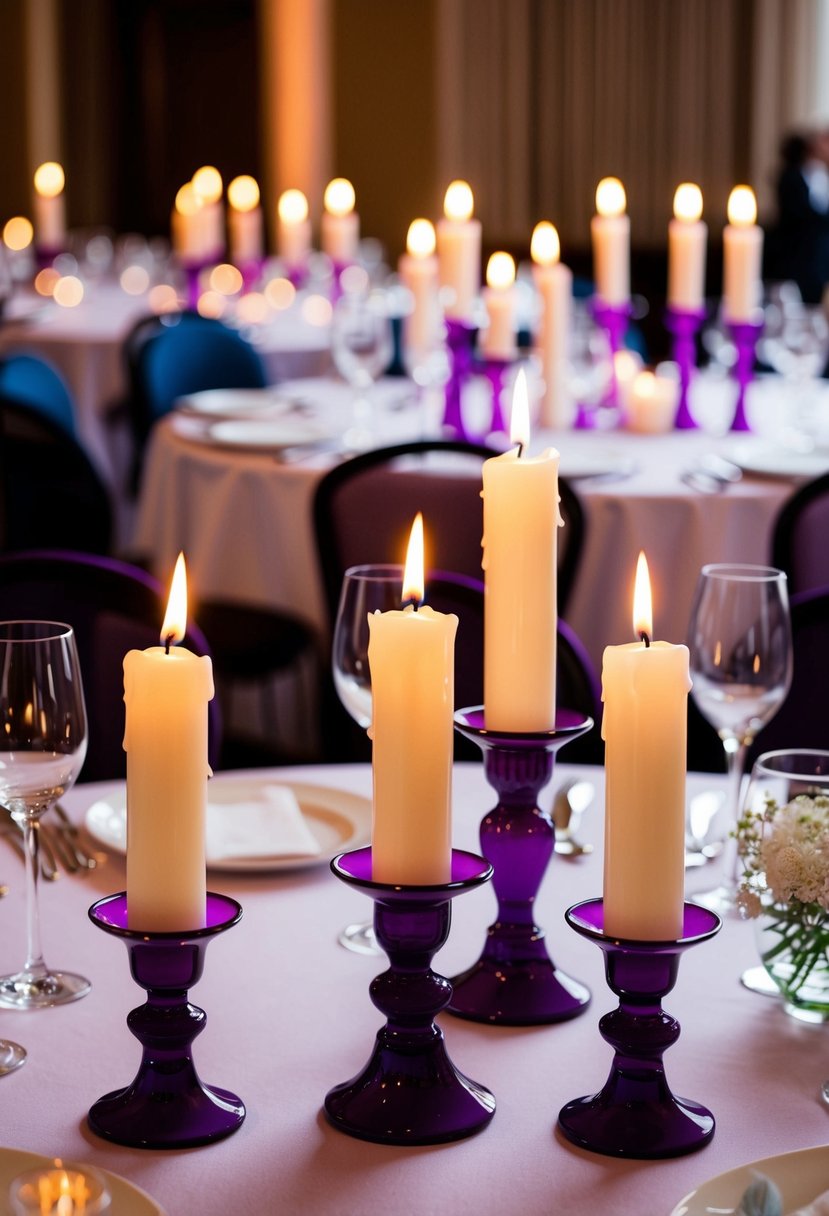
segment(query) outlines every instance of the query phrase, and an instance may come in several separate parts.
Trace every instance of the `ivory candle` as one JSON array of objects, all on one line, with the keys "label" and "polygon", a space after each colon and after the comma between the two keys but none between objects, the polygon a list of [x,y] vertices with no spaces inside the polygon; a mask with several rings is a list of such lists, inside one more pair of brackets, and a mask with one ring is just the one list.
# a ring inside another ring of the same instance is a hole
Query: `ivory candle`
[{"label": "ivory candle", "polygon": [[516,272],[514,259],[507,252],[495,252],[489,258],[486,274],[486,286],[483,293],[488,322],[480,337],[480,350],[486,359],[505,361],[512,360],[516,353],[516,305],[515,282]]},{"label": "ivory candle", "polygon": [[411,294],[412,302],[411,309],[404,320],[404,346],[407,351],[425,353],[432,349],[436,342],[439,317],[438,276],[438,263],[435,255],[436,239],[434,226],[428,219],[416,219],[410,224],[407,235],[407,251],[399,260],[398,271],[401,282]]},{"label": "ivory candle", "polygon": [[485,625],[484,680],[485,718],[487,728],[506,731],[547,731],[555,726],[557,599],[557,528],[560,524],[558,484],[559,452],[550,448],[534,459],[523,454],[529,440],[529,415],[526,379],[523,369],[516,378],[511,417],[511,440],[518,447],[483,462],[483,566],[485,577]]},{"label": "ivory candle", "polygon": [[615,306],[626,304],[630,296],[630,219],[625,213],[626,199],[624,187],[618,179],[611,177],[601,180],[597,186],[596,197],[597,214],[591,218],[591,234],[596,295],[605,304]]},{"label": "ivory candle", "polygon": [[353,185],[346,178],[334,178],[326,187],[324,194],[324,210],[321,223],[321,245],[324,252],[330,257],[332,261],[341,265],[357,261],[360,228],[359,217],[355,210],[356,197]]},{"label": "ivory candle", "polygon": [[436,612],[427,606],[417,607],[424,594],[422,517],[418,514],[412,529],[404,576],[403,599],[413,601],[404,610],[369,614],[369,660],[373,719],[371,729],[373,786],[372,879],[397,884],[441,884],[451,878],[451,792],[454,692],[454,644],[458,617]]},{"label": "ivory candle", "polygon": [[603,658],[603,735],[606,745],[606,789],[604,887],[604,930],[607,935],[643,941],[674,941],[682,935],[684,891],[684,842],[687,697],[690,687],[688,647],[649,640],[652,633],[649,580],[644,554],[640,554],[634,599],[634,631],[644,639],[633,644],[606,647]]},{"label": "ivory candle", "polygon": [[186,632],[186,577],[183,556],[179,555],[161,635],[164,645],[141,651],[131,650],[124,659],[126,722],[124,745],[127,755],[127,899],[129,928],[150,931],[182,931],[205,926],[206,908],[205,823],[209,769],[207,704],[214,694],[211,660],[167,643],[180,641]]},{"label": "ivory candle", "polygon": [[474,199],[470,186],[465,181],[453,181],[447,189],[444,201],[444,216],[437,222],[436,233],[440,285],[448,291],[445,312],[448,318],[470,322],[480,283],[481,233],[481,222],[473,218]]},{"label": "ivory candle", "polygon": [[573,276],[571,270],[560,262],[560,243],[557,230],[553,224],[542,220],[534,229],[531,242],[531,255],[533,262],[533,275],[541,306],[537,346],[541,364],[544,387],[541,409],[542,425],[553,428],[564,428],[573,421],[573,405],[568,376],[568,351],[572,319]]},{"label": "ivory candle", "polygon": [[707,226],[701,219],[703,203],[700,188],[692,183],[683,183],[677,187],[673,202],[674,218],[669,222],[668,237],[668,278],[667,301],[668,306],[679,311],[699,311],[704,305],[704,293]]},{"label": "ivory candle", "polygon": [[195,263],[204,260],[206,247],[204,228],[201,215],[203,204],[192,183],[188,182],[178,190],[171,216],[171,239],[173,252],[179,260],[185,263]]},{"label": "ivory candle", "polygon": [[263,255],[263,217],[260,205],[260,189],[254,178],[248,175],[242,175],[233,179],[228,186],[228,227],[230,260],[237,266],[248,266],[260,260]]},{"label": "ivory candle", "polygon": [[754,320],[761,303],[761,271],[763,240],[763,230],[756,224],[757,208],[753,191],[748,186],[737,186],[731,192],[728,203],[728,224],[723,231],[723,315],[727,322],[744,322]]},{"label": "ivory candle", "polygon": [[277,205],[277,252],[287,268],[293,270],[304,266],[311,248],[311,227],[307,197],[301,190],[292,188],[282,192]]},{"label": "ivory candle", "polygon": [[223,182],[220,174],[214,166],[203,166],[193,175],[192,185],[196,195],[201,203],[200,215],[205,257],[208,260],[220,261],[224,252],[225,240],[225,218],[222,200]]},{"label": "ivory candle", "polygon": [[672,430],[678,404],[679,383],[676,378],[646,370],[638,372],[630,385],[625,399],[624,414],[624,423],[627,429],[640,433],[663,433]]},{"label": "ivory candle", "polygon": [[62,249],[66,242],[65,198],[64,194],[65,176],[62,166],[55,162],[45,162],[38,167],[34,175],[34,216],[35,244],[39,249],[58,252]]}]

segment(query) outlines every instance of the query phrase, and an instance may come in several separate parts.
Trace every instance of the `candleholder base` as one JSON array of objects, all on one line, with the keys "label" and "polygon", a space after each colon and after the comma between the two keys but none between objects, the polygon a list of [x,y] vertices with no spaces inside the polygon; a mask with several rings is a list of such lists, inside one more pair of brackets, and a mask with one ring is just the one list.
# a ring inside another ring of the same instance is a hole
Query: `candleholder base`
[{"label": "candleholder base", "polygon": [[738,394],[734,417],[730,429],[739,432],[751,431],[746,412],[746,398],[747,390],[753,379],[756,346],[764,327],[762,320],[758,321],[729,322],[728,326],[735,343],[737,357],[734,368],[734,373],[738,387]]},{"label": "candleholder base", "polygon": [[496,1100],[488,1090],[459,1071],[447,1055],[442,1030],[434,1024],[434,1018],[449,1002],[452,990],[449,981],[432,971],[431,958],[447,939],[451,920],[451,899],[488,881],[493,869],[483,858],[457,849],[452,852],[451,881],[445,884],[397,886],[371,880],[371,848],[364,848],[336,857],[330,865],[336,877],[375,899],[374,927],[378,942],[389,957],[390,969],[375,978],[370,987],[371,1000],[388,1019],[377,1035],[374,1051],[364,1069],[354,1078],[333,1088],[325,1097],[324,1110],[333,1127],[358,1138],[387,1144],[420,1145],[453,1141],[478,1132],[491,1120]]},{"label": "candleholder base", "polygon": [[665,327],[673,337],[673,358],[679,367],[680,381],[680,391],[678,407],[674,425],[676,429],[697,429],[698,425],[691,413],[688,400],[691,381],[696,367],[696,336],[705,319],[706,314],[704,310],[683,310],[669,307],[665,314]]},{"label": "candleholder base", "polygon": [[483,817],[480,828],[481,851],[494,868],[493,887],[499,904],[496,920],[488,929],[484,949],[476,964],[452,980],[453,992],[448,1011],[466,1019],[500,1025],[541,1025],[567,1020],[583,1012],[590,1000],[590,989],[558,968],[548,954],[543,930],[534,922],[534,902],[555,847],[555,830],[549,815],[537,806],[538,793],[551,779],[557,750],[593,727],[593,719],[565,710],[557,710],[555,731],[528,733],[511,733],[486,730],[482,706],[456,712],[455,728],[483,749],[486,778],[499,795],[498,805]]},{"label": "candleholder base", "polygon": [[36,244],[34,248],[35,264],[38,271],[52,267],[54,262],[57,257],[66,252],[66,245],[50,246]]},{"label": "candleholder base", "polygon": [[510,359],[500,359],[486,358],[483,367],[484,374],[489,382],[491,398],[491,415],[489,427],[489,434],[508,433],[508,427],[503,407],[503,396],[506,376],[514,361]]},{"label": "candleholder base", "polygon": [[462,393],[471,373],[473,358],[473,348],[476,331],[475,327],[461,320],[450,318],[446,320],[446,342],[449,354],[450,374],[445,386],[444,395],[445,402],[442,423],[443,431],[454,437],[466,441],[469,437],[464,424],[462,406]]},{"label": "candleholder base", "polygon": [[141,932],[127,927],[127,901],[125,891],[99,900],[88,911],[95,926],[124,940],[129,952],[132,977],[149,995],[146,1003],[129,1013],[126,1024],[144,1047],[138,1074],[128,1087],[106,1094],[91,1107],[88,1117],[90,1129],[102,1138],[133,1147],[160,1149],[191,1147],[210,1143],[236,1131],[246,1117],[243,1102],[228,1090],[203,1084],[195,1071],[190,1045],[206,1024],[206,1012],[187,1001],[187,990],[201,978],[208,941],[235,925],[242,916],[241,906],[230,897],[208,892],[206,927],[184,932]]},{"label": "candleholder base", "polygon": [[715,1129],[715,1117],[703,1104],[673,1095],[667,1083],[662,1060],[663,1054],[680,1036],[680,1023],[661,1008],[661,999],[675,986],[681,952],[714,936],[722,925],[718,915],[691,903],[684,903],[683,937],[675,941],[633,941],[606,936],[603,927],[603,899],[593,899],[574,905],[564,914],[568,924],[581,935],[595,942],[604,952],[607,983],[620,1000],[619,1008],[603,1016],[598,1026],[603,1037],[616,1051],[608,1079],[600,1093],[572,1100],[561,1109],[557,1122],[564,1135],[578,1146],[604,1155],[645,1159],[668,1158],[683,1155],[703,1147],[711,1140]]}]

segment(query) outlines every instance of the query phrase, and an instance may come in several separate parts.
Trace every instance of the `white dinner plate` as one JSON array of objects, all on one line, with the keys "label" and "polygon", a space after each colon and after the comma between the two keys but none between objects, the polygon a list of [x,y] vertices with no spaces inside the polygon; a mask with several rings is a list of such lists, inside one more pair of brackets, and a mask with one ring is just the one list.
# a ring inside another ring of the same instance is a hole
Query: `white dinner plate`
[{"label": "white dinner plate", "polygon": [[[208,862],[208,870],[260,872],[306,868],[327,863],[337,853],[363,846],[370,842],[371,818],[371,802],[363,796],[330,787],[296,782],[232,778],[211,780],[208,787],[208,804],[212,806],[256,802],[261,798],[262,785],[282,785],[294,793],[306,824],[319,844],[321,852],[306,856],[274,855],[270,856],[236,857]],[[85,826],[96,841],[113,851],[122,853],[126,852],[126,790],[123,782],[102,793],[85,814]]]},{"label": "white dinner plate", "polygon": [[287,416],[273,419],[267,418],[240,419],[218,421],[207,427],[205,438],[210,442],[220,446],[250,450],[282,450],[288,448],[313,445],[331,439],[334,432],[317,422]]},{"label": "white dinner plate", "polygon": [[[116,1216],[165,1216],[163,1209],[148,1194],[120,1176],[94,1164],[95,1169],[103,1176],[110,1190],[112,1198],[111,1212]],[[4,1200],[8,1193],[10,1184],[16,1176],[32,1169],[52,1167],[55,1159],[26,1151],[10,1148],[0,1148],[0,1195]],[[81,1158],[67,1159],[67,1163],[81,1165],[85,1164]]]},{"label": "white dinner plate", "polygon": [[784,446],[759,441],[754,443],[735,444],[728,454],[729,458],[745,472],[766,477],[791,479],[795,478],[810,479],[820,476],[829,470],[829,452],[819,451],[803,453],[789,449]]},{"label": "white dinner plate", "polygon": [[723,1173],[703,1183],[672,1209],[670,1216],[725,1216],[734,1212],[747,1188],[761,1174],[775,1183],[781,1193],[784,1213],[789,1213],[810,1203],[829,1188],[829,1144],[771,1157],[746,1164]]},{"label": "white dinner plate", "polygon": [[291,411],[294,407],[293,403],[282,396],[273,388],[239,388],[235,389],[221,388],[201,391],[181,397],[176,402],[176,408],[201,416],[217,419],[233,419],[239,416],[255,415],[265,412],[270,416],[277,416]]}]

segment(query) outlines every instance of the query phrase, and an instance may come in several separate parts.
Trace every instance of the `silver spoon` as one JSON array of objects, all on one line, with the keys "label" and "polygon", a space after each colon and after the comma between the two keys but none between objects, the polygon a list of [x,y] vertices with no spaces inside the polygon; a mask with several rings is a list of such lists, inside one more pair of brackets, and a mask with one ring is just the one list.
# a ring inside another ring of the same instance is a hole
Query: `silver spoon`
[{"label": "silver spoon", "polygon": [[575,836],[583,813],[592,802],[595,795],[595,788],[592,783],[582,780],[576,780],[567,784],[556,792],[553,803],[552,817],[555,830],[555,852],[567,856],[579,856],[589,854],[594,850],[592,844],[579,842]]}]

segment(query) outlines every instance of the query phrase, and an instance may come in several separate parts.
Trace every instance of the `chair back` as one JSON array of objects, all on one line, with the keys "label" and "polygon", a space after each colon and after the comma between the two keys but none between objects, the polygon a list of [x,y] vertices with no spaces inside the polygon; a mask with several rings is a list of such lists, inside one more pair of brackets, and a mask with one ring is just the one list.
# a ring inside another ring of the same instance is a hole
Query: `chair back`
[{"label": "chair back", "polygon": [[15,550],[55,546],[102,554],[110,551],[113,529],[112,506],[103,482],[81,446],[63,426],[26,405],[0,396],[0,549]]},{"label": "chair back", "polygon": [[72,438],[77,436],[74,405],[67,386],[58,371],[46,360],[28,353],[15,353],[0,360],[0,396],[15,402],[22,407],[29,407],[60,425]]},{"label": "chair back", "polygon": [[[68,551],[41,550],[0,556],[0,616],[4,619],[55,619],[71,624],[76,636],[87,709],[89,745],[80,781],[122,779],[127,771],[124,750],[123,658],[128,651],[158,645],[167,596],[159,582],[141,569],[113,559]],[[217,760],[221,738],[221,719],[216,698],[209,705],[209,752],[211,765]],[[206,640],[198,627],[190,622],[184,644],[197,655],[210,654]]]},{"label": "chair back", "polygon": [[783,506],[775,522],[772,539],[772,565],[786,572],[790,596],[829,585],[829,472],[803,486],[794,493]]}]

